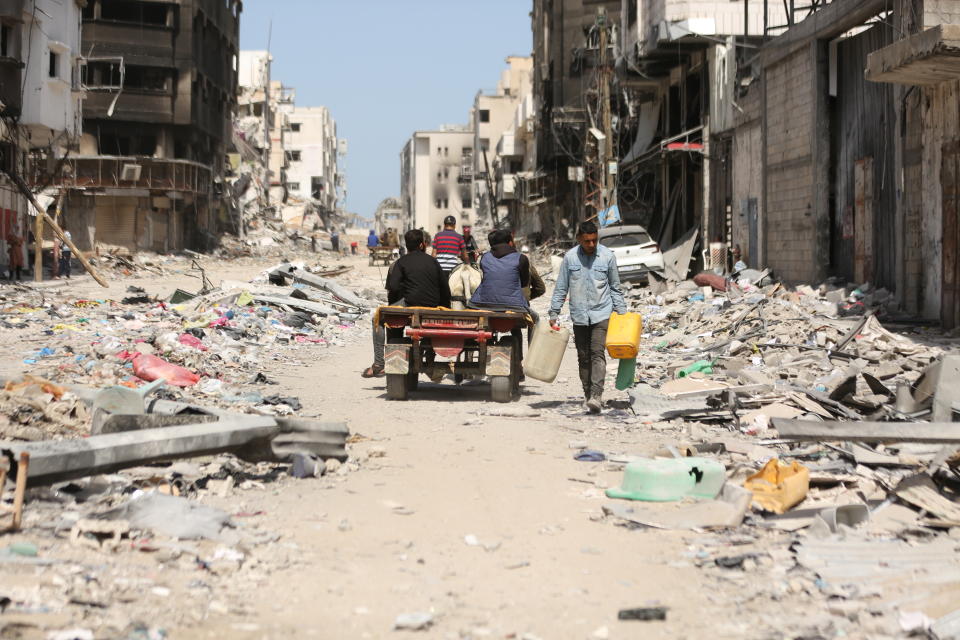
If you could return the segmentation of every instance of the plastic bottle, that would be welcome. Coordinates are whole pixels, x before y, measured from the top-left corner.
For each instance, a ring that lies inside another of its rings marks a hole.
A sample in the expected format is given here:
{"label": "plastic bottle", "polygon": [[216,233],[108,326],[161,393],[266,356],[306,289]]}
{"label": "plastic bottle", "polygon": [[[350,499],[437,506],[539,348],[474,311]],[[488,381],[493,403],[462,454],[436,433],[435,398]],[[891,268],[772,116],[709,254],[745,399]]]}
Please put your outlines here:
{"label": "plastic bottle", "polygon": [[548,383],[553,382],[558,373],[570,334],[569,329],[565,328],[553,329],[548,322],[542,320],[536,325],[531,343],[524,359],[523,369],[525,376]]}

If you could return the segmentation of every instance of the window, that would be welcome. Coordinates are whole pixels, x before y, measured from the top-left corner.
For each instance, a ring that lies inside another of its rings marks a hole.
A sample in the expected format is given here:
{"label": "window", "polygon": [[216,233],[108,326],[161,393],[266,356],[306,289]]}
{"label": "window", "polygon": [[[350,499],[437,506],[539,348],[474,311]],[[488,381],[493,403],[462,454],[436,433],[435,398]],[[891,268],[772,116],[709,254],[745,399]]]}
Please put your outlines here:
{"label": "window", "polygon": [[613,235],[602,238],[599,243],[609,248],[625,247],[630,246],[644,245],[650,243],[651,239],[648,234],[641,232],[636,233]]}
{"label": "window", "polygon": [[489,110],[485,109],[481,109],[478,113],[479,113],[479,121],[483,123],[489,122],[490,118],[490,114]]}
{"label": "window", "polygon": [[472,207],[472,202],[469,196],[462,196],[461,203],[461,208],[464,209],[468,209]]}
{"label": "window", "polygon": [[164,26],[168,24],[167,13],[168,9],[166,4],[146,2],[132,2],[128,0],[101,0],[101,19],[106,20],[157,26]]}
{"label": "window", "polygon": [[292,132],[300,132],[301,130],[301,123],[297,123],[291,122],[290,124],[290,128]]}
{"label": "window", "polygon": [[448,199],[443,199],[443,206],[442,208],[446,209],[449,207],[449,203]]}
{"label": "window", "polygon": [[301,150],[292,150],[288,152],[288,159],[291,161],[297,161],[295,162],[301,161]]}
{"label": "window", "polygon": [[444,153],[443,154],[444,156],[448,156],[448,147],[444,147],[443,149]]}
{"label": "window", "polygon": [[480,138],[479,142],[480,144],[480,150],[483,151],[488,151],[490,147],[490,142],[488,138]]}
{"label": "window", "polygon": [[440,207],[441,209],[441,202],[443,202],[439,199],[436,199],[435,203],[435,207],[439,209]]}
{"label": "window", "polygon": [[438,146],[437,149],[437,154],[438,156],[442,155],[442,148]]}
{"label": "window", "polygon": [[443,173],[443,178],[446,179],[448,178],[449,174],[449,168],[445,167],[444,166]]}
{"label": "window", "polygon": [[12,28],[8,25],[4,24],[0,26],[0,56],[6,57],[10,56],[12,49],[11,37],[12,35]]}
{"label": "window", "polygon": [[299,191],[300,189],[300,184],[297,182],[288,182],[286,186],[289,191]]}
{"label": "window", "polygon": [[50,51],[49,56],[49,78],[55,78],[59,77],[59,54],[53,51]]}

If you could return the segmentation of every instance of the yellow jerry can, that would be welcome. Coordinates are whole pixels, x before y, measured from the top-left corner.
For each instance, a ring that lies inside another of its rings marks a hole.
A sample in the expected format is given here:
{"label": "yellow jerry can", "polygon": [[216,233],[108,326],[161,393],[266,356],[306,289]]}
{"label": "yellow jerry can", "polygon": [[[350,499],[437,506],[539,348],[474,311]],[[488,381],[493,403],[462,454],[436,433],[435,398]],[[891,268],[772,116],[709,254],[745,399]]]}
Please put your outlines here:
{"label": "yellow jerry can", "polygon": [[636,358],[638,354],[642,330],[642,318],[640,314],[631,312],[622,315],[615,312],[610,315],[605,345],[608,353],[613,359],[629,359]]}

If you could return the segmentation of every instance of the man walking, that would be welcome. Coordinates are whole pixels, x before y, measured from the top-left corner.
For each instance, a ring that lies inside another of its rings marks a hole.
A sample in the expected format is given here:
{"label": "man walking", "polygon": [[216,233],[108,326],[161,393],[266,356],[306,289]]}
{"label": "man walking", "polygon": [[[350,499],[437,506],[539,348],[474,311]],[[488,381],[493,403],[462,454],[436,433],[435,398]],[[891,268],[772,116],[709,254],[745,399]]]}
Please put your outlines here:
{"label": "man walking", "polygon": [[467,255],[467,260],[470,265],[475,265],[477,262],[477,258],[479,251],[476,240],[472,233],[472,228],[469,224],[462,227],[463,231],[463,238],[465,246],[465,250]]}
{"label": "man walking", "polygon": [[620,285],[616,260],[611,250],[599,244],[597,227],[593,222],[588,221],[580,224],[577,235],[578,245],[566,253],[559,271],[549,310],[550,322],[555,328],[559,326],[558,316],[569,293],[569,306],[586,408],[592,413],[600,413],[602,406],[602,395],[606,371],[605,342],[610,312],[626,313],[626,306]]}
{"label": "man walking", "polygon": [[449,273],[459,265],[461,261],[466,262],[467,256],[463,237],[455,231],[456,219],[451,214],[444,218],[444,228],[435,235],[433,242],[432,255],[436,258],[444,272]]}

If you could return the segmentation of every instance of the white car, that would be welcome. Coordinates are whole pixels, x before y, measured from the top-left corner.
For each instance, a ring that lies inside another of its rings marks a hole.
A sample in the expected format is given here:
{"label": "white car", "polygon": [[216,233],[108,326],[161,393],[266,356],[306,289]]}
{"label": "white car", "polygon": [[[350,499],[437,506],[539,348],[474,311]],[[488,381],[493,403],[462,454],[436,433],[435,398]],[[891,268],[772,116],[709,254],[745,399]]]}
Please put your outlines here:
{"label": "white car", "polygon": [[663,256],[658,245],[650,236],[644,227],[637,225],[616,225],[600,229],[598,234],[599,242],[613,251],[617,260],[619,274],[621,281],[648,279],[651,271],[663,272],[664,268]]}

